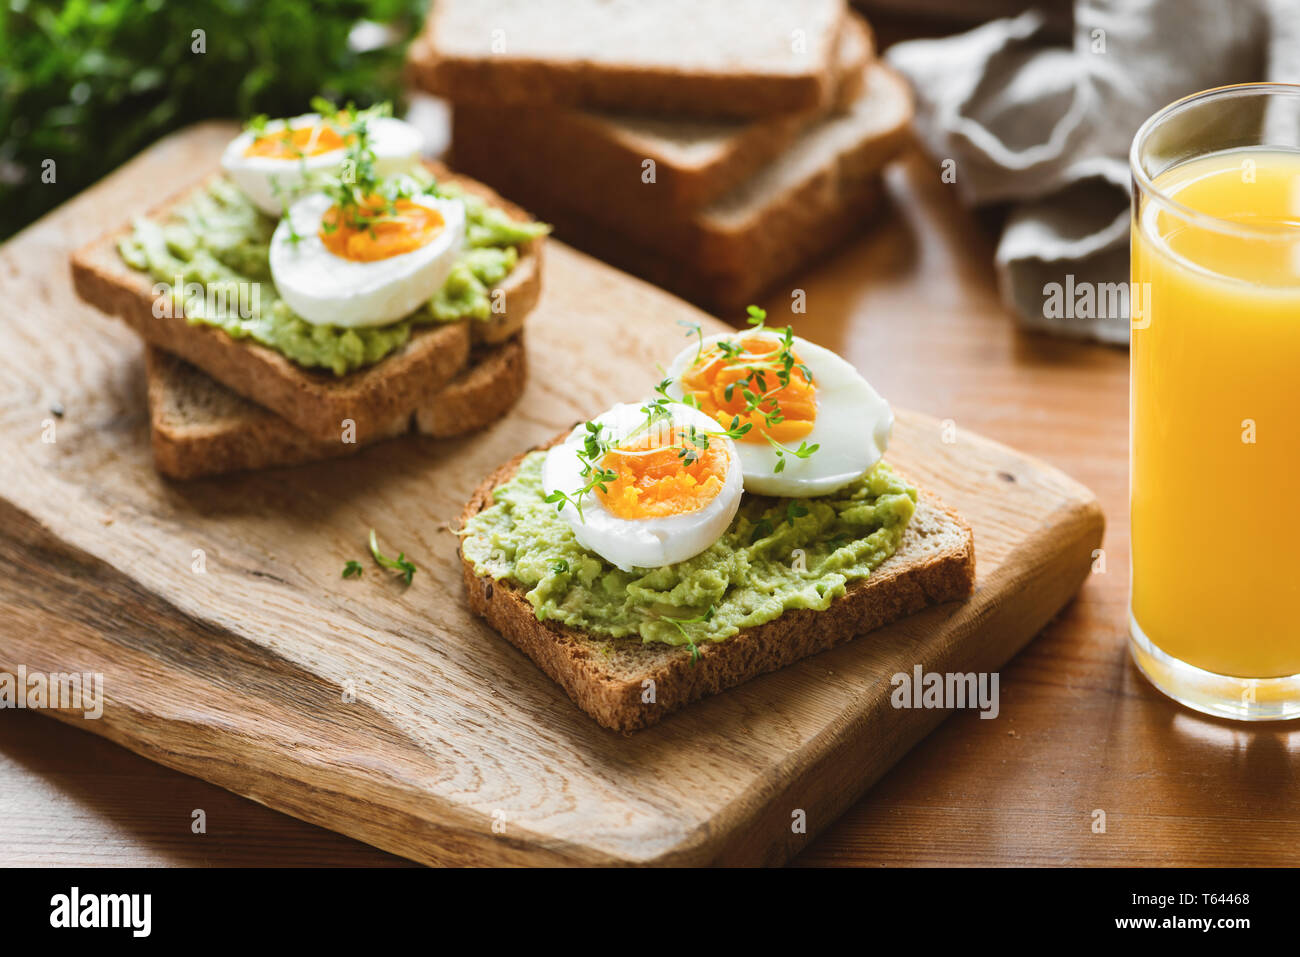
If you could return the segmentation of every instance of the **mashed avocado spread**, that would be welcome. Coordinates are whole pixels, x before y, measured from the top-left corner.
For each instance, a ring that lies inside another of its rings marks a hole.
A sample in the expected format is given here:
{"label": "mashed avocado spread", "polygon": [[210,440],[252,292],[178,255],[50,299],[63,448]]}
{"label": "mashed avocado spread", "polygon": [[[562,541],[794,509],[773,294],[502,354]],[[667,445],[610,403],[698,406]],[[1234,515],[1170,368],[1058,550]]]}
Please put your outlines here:
{"label": "mashed avocado spread", "polygon": [[[406,343],[415,324],[452,321],[467,317],[484,320],[491,317],[490,289],[508,275],[518,261],[517,245],[547,232],[545,224],[514,221],[503,211],[448,184],[433,188],[436,196],[463,200],[466,210],[466,246],[439,293],[425,307],[403,320],[384,326],[355,328],[315,325],[294,314],[277,296],[270,274],[268,251],[276,220],[259,212],[232,182],[220,178],[178,207],[166,223],[137,219],[132,234],[118,242],[123,261],[161,283],[172,284],[174,301],[183,304],[187,321],[219,327],[235,338],[248,338],[275,349],[302,366],[328,368],[338,376],[376,362]],[[197,284],[218,297],[188,296],[177,285]],[[256,298],[247,291],[257,283]],[[214,299],[226,307],[207,306]]]}
{"label": "mashed avocado spread", "polygon": [[528,454],[513,478],[494,490],[494,503],[468,521],[463,532],[462,552],[479,574],[522,586],[539,620],[551,620],[616,638],[638,636],[643,641],[682,645],[722,641],[747,628],[773,620],[789,609],[825,610],[854,581],[866,578],[897,550],[914,511],[917,492],[882,462],[854,483],[828,496],[804,499],[780,499],[746,494],[731,525],[720,539],[699,555],[674,565],[624,572],[580,546],[554,504],[545,503],[541,476],[545,452]]}

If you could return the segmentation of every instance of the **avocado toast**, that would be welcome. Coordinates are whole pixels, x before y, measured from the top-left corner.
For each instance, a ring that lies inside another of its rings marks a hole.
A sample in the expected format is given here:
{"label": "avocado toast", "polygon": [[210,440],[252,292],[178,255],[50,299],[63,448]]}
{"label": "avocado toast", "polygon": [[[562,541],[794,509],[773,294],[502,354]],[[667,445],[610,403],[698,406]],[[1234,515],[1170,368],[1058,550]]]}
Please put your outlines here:
{"label": "avocado toast", "polygon": [[611,408],[540,448],[516,457],[483,480],[462,513],[460,554],[470,607],[528,655],[601,725],[624,732],[646,727],[685,704],[778,668],[927,606],[969,595],[974,583],[974,542],[968,525],[932,495],[917,489],[883,460],[894,420],[889,406],[843,358],[784,329],[766,328],[762,311],[750,307],[750,331],[706,337],[694,326],[695,343],[673,359],[652,398]]}
{"label": "avocado toast", "polygon": [[[247,338],[236,338],[220,327],[189,322],[183,314],[156,316],[155,277],[124,262],[117,246],[133,233],[128,225],[76,252],[71,259],[74,283],[80,298],[123,320],[153,346],[185,360],[231,390],[272,411],[312,438],[337,442],[342,421],[352,420],[359,443],[390,434],[394,422],[430,399],[467,364],[474,343],[499,344],[516,335],[541,293],[541,235],[518,245],[518,260],[492,291],[499,309],[483,319],[431,323],[412,328],[407,341],[376,361],[339,375],[301,365],[276,349]],[[430,163],[424,165],[434,177],[502,210],[520,223],[529,221],[525,213],[480,184]],[[165,222],[176,208],[221,179],[214,173],[200,185],[171,198],[149,213],[149,219]]]}
{"label": "avocado toast", "polygon": [[[792,610],[769,622],[722,641],[701,646],[696,655],[690,647],[613,638],[554,622],[539,620],[521,584],[477,573],[473,562],[462,555],[463,576],[470,607],[562,687],[577,706],[606,728],[629,733],[649,726],[690,703],[778,669],[935,604],[965,598],[973,588],[975,569],[973,534],[966,521],[927,492],[923,494],[897,552],[866,578],[852,585],[824,611]],[[503,465],[477,488],[461,515],[461,526],[493,504],[494,491],[514,476],[526,453]]]}

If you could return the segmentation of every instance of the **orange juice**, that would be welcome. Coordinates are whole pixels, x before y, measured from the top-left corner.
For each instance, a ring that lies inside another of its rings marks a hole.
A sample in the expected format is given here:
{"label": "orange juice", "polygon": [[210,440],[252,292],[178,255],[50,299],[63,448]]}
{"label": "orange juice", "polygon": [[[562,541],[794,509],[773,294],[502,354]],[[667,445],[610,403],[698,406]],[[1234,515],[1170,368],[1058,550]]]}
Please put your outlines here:
{"label": "orange juice", "polygon": [[1132,250],[1131,443],[1132,613],[1144,635],[1168,655],[1215,674],[1263,679],[1300,674],[1300,151],[1250,147],[1213,153],[1178,165],[1153,178],[1154,190],[1183,209],[1143,196],[1135,214]]}

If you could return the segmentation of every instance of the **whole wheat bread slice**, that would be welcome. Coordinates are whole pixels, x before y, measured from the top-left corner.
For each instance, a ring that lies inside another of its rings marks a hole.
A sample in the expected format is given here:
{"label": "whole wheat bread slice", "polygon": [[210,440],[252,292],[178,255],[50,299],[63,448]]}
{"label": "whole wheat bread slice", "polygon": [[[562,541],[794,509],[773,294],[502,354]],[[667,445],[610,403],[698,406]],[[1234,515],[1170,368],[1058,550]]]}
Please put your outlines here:
{"label": "whole wheat bread slice", "polygon": [[408,75],[412,85],[459,103],[566,105],[699,116],[751,117],[821,108],[833,97],[838,36],[847,13],[844,0],[605,0],[438,0],[408,55]]}
{"label": "whole wheat bread slice", "polygon": [[683,215],[654,202],[656,186],[632,177],[619,192],[620,202],[556,172],[582,166],[554,164],[550,154],[558,148],[545,131],[513,137],[510,150],[499,149],[496,131],[485,127],[474,109],[455,108],[453,150],[459,167],[511,193],[549,219],[561,221],[574,212],[606,229],[623,233],[637,248],[653,252],[699,274],[749,274],[772,279],[808,261],[808,248],[825,248],[818,235],[883,167],[908,143],[912,101],[905,79],[887,67],[875,63],[868,68],[864,92],[847,113],[823,118],[773,161],[698,212]]}
{"label": "whole wheat bread slice", "polygon": [[837,203],[825,210],[816,221],[787,232],[785,244],[765,258],[756,257],[739,269],[706,271],[697,263],[683,261],[643,247],[622,231],[604,226],[579,213],[557,206],[549,206],[548,217],[558,239],[672,292],[731,322],[743,318],[746,306],[762,299],[776,284],[832,254],[876,216],[884,195],[880,176],[843,187]]}
{"label": "whole wheat bread slice", "polygon": [[[693,665],[689,648],[605,637],[552,622],[538,621],[521,588],[507,581],[478,575],[462,554],[463,576],[471,609],[528,656],[569,694],[574,703],[603,726],[626,733],[647,727],[689,703],[783,667],[931,605],[965,598],[975,586],[974,536],[967,522],[924,490],[898,551],[865,579],[854,583],[824,611],[792,610],[767,623],[718,643],[705,643]],[[519,455],[487,477],[464,508],[461,525],[493,503],[492,492],[513,476],[525,455]],[[653,681],[654,702],[644,702],[647,681]]]}
{"label": "whole wheat bread slice", "polygon": [[[498,139],[521,137],[535,151],[529,161],[551,170],[582,169],[582,190],[595,201],[635,215],[655,215],[665,207],[681,212],[693,211],[719,197],[792,145],[796,138],[826,112],[807,111],[751,121],[715,120],[570,109],[540,109],[530,106],[475,104],[467,108],[475,131],[494,130]],[[853,15],[841,35],[837,105],[842,109],[850,107],[862,90],[865,68],[872,56],[873,40],[865,20]],[[654,187],[643,184],[647,161],[654,163]],[[474,138],[481,143],[487,135],[479,133]]]}
{"label": "whole wheat bread slice", "polygon": [[482,429],[503,416],[522,394],[526,375],[526,352],[521,335],[500,344],[476,347],[468,365],[413,413],[396,417],[368,441],[344,442],[341,432],[331,440],[313,439],[284,419],[229,390],[183,360],[154,347],[147,348],[146,359],[152,450],[157,471],[172,478],[187,479],[239,471],[294,465],[350,455],[376,440],[398,436],[414,431],[440,439]]}
{"label": "whole wheat bread slice", "polygon": [[[153,315],[153,278],[124,264],[117,250],[118,239],[132,231],[128,224],[73,253],[71,264],[75,288],[83,300],[125,321],[149,344],[187,360],[227,387],[280,415],[309,436],[331,441],[350,419],[361,442],[383,437],[396,419],[411,413],[466,364],[474,338],[499,342],[516,333],[540,294],[542,237],[519,246],[520,261],[502,283],[504,310],[485,323],[474,320],[417,327],[405,345],[376,363],[342,376],[299,366],[279,352],[248,340],[239,340],[214,327],[190,324],[181,316],[157,318]],[[436,176],[483,197],[521,221],[529,215],[481,184],[429,163]],[[150,218],[165,219],[168,212],[208,181],[208,177],[149,211]]]}

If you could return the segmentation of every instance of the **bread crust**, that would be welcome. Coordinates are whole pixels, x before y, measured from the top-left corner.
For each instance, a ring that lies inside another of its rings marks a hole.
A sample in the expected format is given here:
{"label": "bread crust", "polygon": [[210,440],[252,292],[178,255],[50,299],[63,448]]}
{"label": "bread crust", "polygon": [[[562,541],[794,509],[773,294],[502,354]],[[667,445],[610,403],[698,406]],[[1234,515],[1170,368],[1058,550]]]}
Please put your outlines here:
{"label": "bread crust", "polygon": [[[247,470],[291,466],[352,455],[370,443],[415,431],[436,438],[446,438],[486,428],[505,414],[523,393],[526,379],[526,348],[520,335],[499,344],[476,348],[469,363],[455,378],[413,413],[402,413],[367,441],[344,443],[340,433],[329,440],[318,440],[304,433],[288,421],[232,393],[180,359],[151,346],[146,353],[152,449],[155,467],[161,474],[183,480]],[[172,412],[187,388],[212,391],[222,406],[197,421],[178,421]]]}
{"label": "bread crust", "polygon": [[[508,154],[496,149],[487,117],[457,108],[454,114],[454,146],[458,163],[469,172],[493,182],[541,212],[556,226],[559,237],[723,315],[750,303],[772,285],[832,251],[870,219],[880,197],[880,169],[910,142],[911,94],[904,80],[886,67],[873,64],[868,71],[866,98],[851,119],[827,121],[819,145],[800,147],[775,162],[788,164],[786,176],[760,172],[702,210],[686,213],[671,209],[652,209],[658,187],[623,178],[618,189],[564,191],[538,172],[539,168],[520,159],[535,153],[563,167],[573,164],[572,152],[604,137],[594,133],[576,143],[528,125],[520,135],[529,148]],[[871,110],[870,103],[881,102],[884,112]]]}
{"label": "bread crust", "polygon": [[[975,585],[974,536],[967,522],[929,493],[923,493],[900,550],[867,578],[854,583],[824,611],[790,610],[773,620],[721,642],[702,645],[695,663],[688,647],[638,643],[633,639],[607,639],[562,624],[538,620],[522,589],[509,582],[479,575],[461,552],[463,578],[470,608],[531,659],[566,691],[575,704],[606,728],[628,733],[648,727],[689,703],[730,688],[933,605],[968,597]],[[527,452],[498,468],[480,484],[461,513],[461,526],[492,503],[492,491],[514,475]],[[928,536],[942,536],[947,544],[927,550],[921,543]],[[642,701],[648,688],[653,687],[653,702]],[[565,432],[541,449],[562,440]]]}
{"label": "bread crust", "polygon": [[822,61],[801,72],[765,72],[626,65],[579,58],[568,61],[501,54],[459,53],[438,48],[440,5],[435,5],[424,30],[408,50],[406,83],[458,103],[511,104],[542,106],[582,106],[685,116],[749,118],[820,109],[833,101],[837,93],[839,37],[849,17],[841,13],[832,28],[832,38]]}
{"label": "bread crust", "polygon": [[526,350],[521,337],[517,336],[499,345],[487,347],[443,390],[416,410],[413,417],[415,431],[434,438],[448,438],[480,430],[502,417],[520,398],[525,388],[527,372]]}
{"label": "bread crust", "polygon": [[[74,285],[81,299],[126,322],[150,344],[186,359],[232,390],[272,410],[314,439],[333,440],[349,419],[361,443],[385,436],[394,420],[416,408],[467,363],[472,341],[501,342],[516,333],[541,294],[541,237],[520,246],[520,261],[501,286],[505,310],[472,332],[470,320],[416,327],[406,345],[378,362],[342,376],[302,367],[275,350],[247,340],[236,340],[220,329],[188,323],[183,316],[156,318],[153,314],[153,279],[121,262],[115,244],[131,227],[126,225],[73,253],[71,264]],[[429,162],[435,175],[504,208],[514,219],[527,219],[528,214],[481,184]],[[171,197],[148,214],[157,219],[210,179],[213,175]]]}
{"label": "bread crust", "polygon": [[696,263],[683,262],[637,244],[636,240],[574,211],[548,206],[548,215],[562,240],[630,273],[637,275],[734,323],[743,318],[746,306],[761,299],[768,289],[821,258],[832,254],[875,216],[882,203],[884,190],[879,175],[857,183],[840,194],[839,202],[817,220],[792,223],[788,231],[769,234],[784,237],[785,244],[762,241],[757,242],[748,261],[741,269],[712,271]]}
{"label": "bread crust", "polygon": [[[574,109],[539,110],[533,107],[478,103],[453,109],[458,134],[453,136],[452,148],[500,153],[497,141],[503,130],[529,144],[529,164],[542,169],[582,168],[582,192],[594,203],[615,207],[641,222],[662,215],[665,207],[683,215],[702,207],[735,186],[787,148],[801,132],[823,115],[822,110],[783,114],[751,122],[695,122]],[[843,31],[835,103],[841,110],[853,102],[861,91],[873,47],[872,33],[863,18],[852,14]],[[637,188],[646,159],[655,163],[654,188]],[[473,161],[472,153],[462,152],[462,158]]]}
{"label": "bread crust", "polygon": [[804,240],[817,232],[822,220],[838,215],[841,205],[907,145],[913,105],[906,81],[890,68],[875,64],[867,70],[865,98],[848,117],[823,120],[805,144],[801,142],[773,161],[772,169],[785,164],[792,172],[780,178],[760,171],[703,208],[684,212],[663,208],[658,199],[658,183],[642,184],[636,176],[624,174],[604,189],[563,190],[546,171],[554,164],[565,169],[586,153],[591,136],[567,139],[533,122],[515,131],[516,150],[500,151],[491,117],[474,109],[454,111],[454,151],[459,166],[511,192],[538,209],[567,208],[604,227],[634,234],[638,246],[710,273],[739,272],[786,256],[791,239]]}

